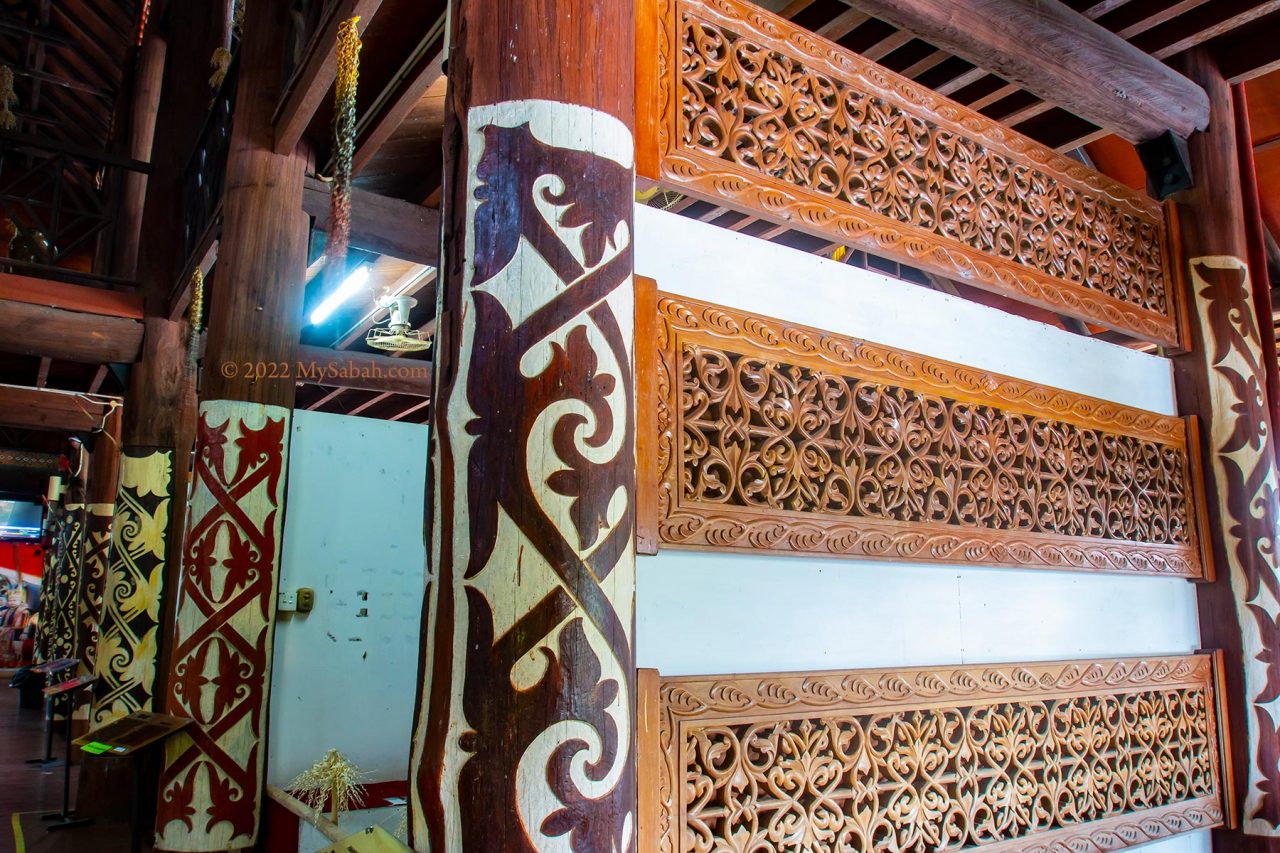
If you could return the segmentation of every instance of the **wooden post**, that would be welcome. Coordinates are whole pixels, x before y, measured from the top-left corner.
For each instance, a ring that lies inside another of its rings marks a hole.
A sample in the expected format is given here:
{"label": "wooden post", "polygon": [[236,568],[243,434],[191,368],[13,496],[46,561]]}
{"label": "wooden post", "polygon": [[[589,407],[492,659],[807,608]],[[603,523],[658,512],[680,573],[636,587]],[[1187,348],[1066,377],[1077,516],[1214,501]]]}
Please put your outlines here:
{"label": "wooden post", "polygon": [[[135,160],[150,163],[166,63],[167,43],[159,34],[149,32],[139,50],[134,75],[134,88],[126,155]],[[115,246],[112,258],[113,274],[131,279],[136,273],[148,180],[146,175],[124,170],[115,235]]]}
{"label": "wooden post", "polygon": [[272,117],[281,93],[289,4],[249,3],[241,48],[236,112],[231,135],[216,286],[210,292],[206,353],[203,360],[194,470],[165,699],[166,712],[194,719],[194,725],[168,743],[157,802],[157,850],[216,851],[251,847],[256,841],[263,782],[266,717],[289,435],[294,389],[292,379],[257,379],[253,365],[293,363],[300,334],[307,231],[302,199],[306,158],[299,153],[275,154]]}
{"label": "wooden post", "polygon": [[157,663],[161,653],[163,615],[173,610],[162,606],[177,584],[176,561],[169,558],[179,552],[191,431],[182,429],[184,375],[183,330],[179,324],[149,317],[140,361],[132,368],[125,397],[122,441],[110,555],[104,587],[91,721],[96,726],[138,710],[154,710],[153,699],[159,692],[156,679],[166,671]]}
{"label": "wooden post", "polygon": [[[72,474],[66,482],[62,497],[52,575],[52,590],[42,590],[42,616],[49,637],[48,660],[75,657],[79,649],[79,600],[83,561],[84,537],[86,520],[83,457],[83,451],[76,447],[72,463]],[[49,596],[50,606],[46,612],[44,604],[45,596]]]}
{"label": "wooden post", "polygon": [[632,0],[600,0],[589,9],[568,0],[528,3],[456,0],[452,3],[445,174],[443,311],[439,330],[433,459],[434,531],[424,608],[423,666],[410,769],[411,831],[414,849],[437,851],[635,850],[634,483],[632,216],[634,201],[634,5]]}
{"label": "wooden post", "polygon": [[[101,431],[96,435],[88,467],[88,481],[86,491],[86,518],[82,567],[78,600],[78,631],[76,656],[80,661],[80,674],[96,673],[96,660],[102,615],[103,595],[106,582],[120,458],[121,424],[121,409],[116,407],[109,410]],[[87,701],[76,709],[77,718],[88,717],[89,705]],[[79,695],[88,700],[88,695],[83,692]]]}
{"label": "wooden post", "polygon": [[1199,49],[1191,51],[1183,70],[1210,95],[1210,127],[1189,140],[1190,161],[1196,184],[1179,202],[1182,238],[1180,266],[1187,290],[1192,350],[1173,361],[1180,407],[1203,420],[1202,437],[1216,579],[1197,588],[1202,645],[1224,650],[1226,714],[1231,735],[1229,754],[1238,808],[1226,818],[1240,828],[1216,830],[1215,850],[1273,849],[1280,829],[1280,722],[1275,715],[1277,692],[1274,661],[1280,653],[1280,584],[1275,555],[1277,480],[1269,428],[1259,330],[1253,307],[1242,213],[1242,197],[1230,89],[1208,53]]}
{"label": "wooden post", "polygon": [[138,710],[156,710],[154,698],[163,695],[174,595],[178,585],[190,455],[195,429],[194,404],[188,405],[185,359],[186,339],[183,324],[167,321],[170,294],[182,263],[181,176],[204,123],[209,59],[215,46],[222,44],[228,5],[214,0],[189,0],[178,14],[169,15],[170,37],[166,42],[152,29],[139,60],[148,66],[137,73],[140,87],[153,85],[156,60],[163,68],[160,94],[138,92],[138,104],[159,104],[149,132],[144,115],[133,125],[132,138],[151,144],[152,179],[146,182],[140,234],[132,235],[136,245],[148,246],[137,258],[138,279],[145,303],[144,337],[137,363],[131,367],[125,399],[116,519],[104,598],[92,719],[96,725]]}

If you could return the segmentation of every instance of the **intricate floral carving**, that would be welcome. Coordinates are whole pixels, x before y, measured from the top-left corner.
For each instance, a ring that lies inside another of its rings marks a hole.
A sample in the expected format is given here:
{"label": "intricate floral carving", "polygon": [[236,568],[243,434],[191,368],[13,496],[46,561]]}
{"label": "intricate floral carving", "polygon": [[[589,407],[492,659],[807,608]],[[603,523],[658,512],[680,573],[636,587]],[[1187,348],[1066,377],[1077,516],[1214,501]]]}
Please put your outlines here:
{"label": "intricate floral carving", "polygon": [[1202,577],[1184,423],[1170,418],[688,300],[660,299],[659,440],[661,537],[666,543],[708,547],[743,547],[897,558],[1150,572]]}
{"label": "intricate floral carving", "polygon": [[659,691],[659,780],[659,838],[662,851],[962,849],[1011,844],[1022,850],[1106,850],[1222,823],[1212,658],[1204,656],[1062,663],[662,679]]}
{"label": "intricate floral carving", "polygon": [[112,532],[113,541],[104,589],[92,720],[96,726],[138,710],[152,710],[162,585],[166,560],[166,535],[172,491],[172,450],[148,448],[125,448],[121,456],[117,503]]}
{"label": "intricate floral carving", "polygon": [[737,0],[674,0],[665,4],[658,35],[659,97],[658,145],[663,180],[682,190],[848,243],[1027,301],[1167,343],[1176,342],[1177,330],[1166,287],[1164,222],[1159,208],[1148,199],[992,121],[767,12]]}
{"label": "intricate floral carving", "polygon": [[286,443],[290,413],[286,408],[214,399],[201,402],[196,445],[195,469],[178,598],[175,636],[165,710],[196,723],[167,744],[157,812],[157,849],[180,851],[213,851],[252,846],[257,832],[264,757],[263,741],[267,708],[266,683],[270,658],[287,456]]}

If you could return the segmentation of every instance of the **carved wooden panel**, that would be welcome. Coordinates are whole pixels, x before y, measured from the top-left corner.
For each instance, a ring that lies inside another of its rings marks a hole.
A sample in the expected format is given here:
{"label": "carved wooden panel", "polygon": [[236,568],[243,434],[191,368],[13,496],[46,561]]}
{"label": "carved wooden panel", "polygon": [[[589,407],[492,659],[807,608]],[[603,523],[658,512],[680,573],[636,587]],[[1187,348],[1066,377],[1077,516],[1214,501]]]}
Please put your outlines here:
{"label": "carved wooden panel", "polygon": [[653,42],[656,68],[640,67],[639,163],[666,186],[1015,298],[1163,343],[1178,343],[1178,323],[1167,285],[1165,221],[1156,202],[969,109],[749,3],[738,0],[650,0],[657,8],[657,28],[640,28]]}
{"label": "carved wooden panel", "polygon": [[659,539],[669,545],[1048,568],[1138,572],[1203,578],[1191,464],[1182,420],[688,299],[662,294],[658,300],[658,397]]}
{"label": "carved wooden panel", "polygon": [[1048,850],[1101,851],[1223,824],[1216,698],[1212,655],[1178,657],[905,669],[662,678],[639,717],[657,721],[641,730],[641,748],[657,751],[657,762],[642,756],[640,790],[657,790],[641,820],[641,836],[665,853],[696,851]]}

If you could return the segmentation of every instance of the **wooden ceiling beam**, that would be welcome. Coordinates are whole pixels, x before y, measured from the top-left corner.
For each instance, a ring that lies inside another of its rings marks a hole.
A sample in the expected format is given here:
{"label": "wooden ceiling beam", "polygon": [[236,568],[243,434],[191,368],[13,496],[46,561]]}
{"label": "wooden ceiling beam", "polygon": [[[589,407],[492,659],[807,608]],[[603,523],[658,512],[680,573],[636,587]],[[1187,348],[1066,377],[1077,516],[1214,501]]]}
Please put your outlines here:
{"label": "wooden ceiling beam", "polygon": [[28,276],[0,272],[0,299],[58,308],[85,313],[139,320],[144,317],[143,300],[138,294],[84,286]]}
{"label": "wooden ceiling beam", "polygon": [[369,399],[349,410],[346,414],[350,416],[355,416],[360,414],[375,405],[382,402],[392,396],[392,392],[382,392],[375,395]]}
{"label": "wooden ceiling beam", "polygon": [[396,76],[375,102],[373,117],[366,127],[360,130],[353,158],[353,173],[358,174],[403,123],[431,87],[444,77],[444,56],[443,45],[429,60],[425,55],[432,45],[424,43],[417,52],[417,62],[411,61]]}
{"label": "wooden ceiling beam", "polygon": [[308,384],[321,385],[328,387],[427,396],[432,394],[432,362],[415,359],[399,359],[388,356],[359,352],[335,350],[316,346],[300,345],[298,351],[299,368],[298,379]]}
{"label": "wooden ceiling beam", "polygon": [[9,385],[0,385],[0,425],[10,428],[47,430],[70,432],[91,432],[100,428],[111,404],[88,399],[78,394]]}
{"label": "wooden ceiling beam", "polygon": [[870,15],[850,7],[816,30],[817,34],[834,41],[839,40],[870,19]]}
{"label": "wooden ceiling beam", "polygon": [[[351,223],[350,244],[357,248],[429,266],[439,266],[440,236],[440,215],[438,210],[354,188],[351,195]],[[316,219],[316,227],[322,231],[327,227],[330,210],[330,185],[319,179],[308,177],[304,187],[303,207],[305,212]]]}
{"label": "wooden ceiling beam", "polygon": [[1280,30],[1280,11],[1251,22],[1208,43],[1207,47],[1213,54],[1224,76],[1232,84],[1248,81],[1280,68],[1280,38],[1276,38]]}
{"label": "wooden ceiling beam", "polygon": [[849,4],[977,65],[1135,143],[1150,139],[1170,129],[1183,138],[1208,124],[1208,99],[1203,88],[1058,0],[843,0]]}
{"label": "wooden ceiling beam", "polygon": [[143,324],[136,320],[79,312],[16,301],[0,300],[0,351],[91,364],[136,362],[140,353],[144,330]]}
{"label": "wooden ceiling beam", "polygon": [[294,73],[274,117],[275,133],[275,153],[290,154],[301,139],[319,107],[332,88],[336,75],[335,46],[340,25],[354,15],[360,16],[358,30],[364,31],[380,7],[382,0],[341,0],[330,7],[329,14],[306,47],[305,52]]}
{"label": "wooden ceiling beam", "polygon": [[1158,59],[1167,59],[1198,45],[1242,27],[1251,22],[1280,10],[1280,0],[1261,2],[1257,0],[1213,0],[1146,32],[1134,38],[1132,45]]}
{"label": "wooden ceiling beam", "polygon": [[398,421],[429,405],[432,401],[428,398],[420,401],[387,419],[391,421]]}

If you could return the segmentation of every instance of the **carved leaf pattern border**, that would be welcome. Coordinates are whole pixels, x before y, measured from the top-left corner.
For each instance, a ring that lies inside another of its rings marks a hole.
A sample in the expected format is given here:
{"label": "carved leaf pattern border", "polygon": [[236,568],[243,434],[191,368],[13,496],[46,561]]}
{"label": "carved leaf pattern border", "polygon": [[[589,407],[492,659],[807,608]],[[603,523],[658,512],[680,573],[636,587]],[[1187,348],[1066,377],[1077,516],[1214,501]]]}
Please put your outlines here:
{"label": "carved leaf pattern border", "polygon": [[1181,420],[680,297],[659,298],[658,428],[659,534],[665,544],[712,548],[745,548],[887,558],[1155,573],[1203,578],[1185,425]]}
{"label": "carved leaf pattern border", "polygon": [[1108,850],[1221,823],[1220,759],[1212,656],[905,669],[662,678],[659,689],[658,849],[688,851],[767,849],[839,850],[972,848]]}
{"label": "carved leaf pattern border", "polygon": [[659,0],[656,140],[663,181],[682,191],[889,256],[1020,299],[1167,344],[1177,343],[1178,331],[1168,290],[1166,225],[1159,206],[1151,200],[991,120],[770,13],[738,0]]}

